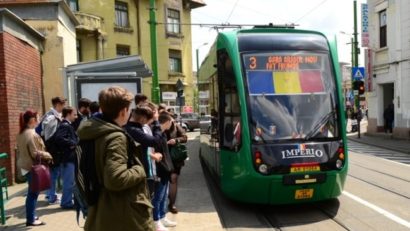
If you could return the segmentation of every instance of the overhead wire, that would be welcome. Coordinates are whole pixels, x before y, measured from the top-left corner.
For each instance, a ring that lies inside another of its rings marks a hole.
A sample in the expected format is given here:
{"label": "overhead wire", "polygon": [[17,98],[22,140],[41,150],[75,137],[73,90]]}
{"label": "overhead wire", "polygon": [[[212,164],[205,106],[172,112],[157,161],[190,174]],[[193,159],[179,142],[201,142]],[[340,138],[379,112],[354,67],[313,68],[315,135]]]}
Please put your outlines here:
{"label": "overhead wire", "polygon": [[296,23],[306,16],[308,15],[317,9],[323,4],[329,0],[324,0],[318,4],[302,16],[296,20],[295,19],[295,23]]}
{"label": "overhead wire", "polygon": [[234,11],[239,1],[240,0],[236,0],[235,4],[234,5],[231,10],[230,15],[229,13],[227,20],[226,18],[226,22],[228,22]]}

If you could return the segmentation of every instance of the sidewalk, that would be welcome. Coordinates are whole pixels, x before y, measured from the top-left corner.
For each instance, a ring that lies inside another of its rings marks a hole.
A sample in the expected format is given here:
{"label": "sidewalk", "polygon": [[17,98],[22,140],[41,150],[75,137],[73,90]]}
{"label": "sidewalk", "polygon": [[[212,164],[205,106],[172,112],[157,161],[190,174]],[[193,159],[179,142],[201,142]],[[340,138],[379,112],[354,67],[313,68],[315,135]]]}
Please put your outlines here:
{"label": "sidewalk", "polygon": [[361,134],[361,138],[358,138],[357,132],[355,133],[350,133],[347,138],[350,140],[357,142],[374,146],[391,150],[404,153],[410,154],[410,140],[401,139],[393,138],[391,135],[382,133],[378,134],[371,134],[363,133]]}
{"label": "sidewalk", "polygon": [[[199,142],[197,137],[198,133],[188,133],[190,140],[188,144],[189,156],[189,160],[183,168],[179,180],[179,186],[177,203],[176,205],[179,211],[177,214],[166,213],[169,218],[178,222],[177,227],[168,229],[171,231],[206,230],[218,231],[223,229],[216,211],[204,177],[202,171],[198,156]],[[80,228],[77,224],[76,219],[76,214],[74,210],[64,210],[60,209],[59,205],[50,205],[46,202],[44,194],[40,194],[37,206],[37,214],[47,225],[29,228],[25,226],[25,194],[27,190],[27,183],[13,185],[8,188],[10,197],[6,205],[6,214],[7,218],[6,225],[0,225],[0,230],[12,231],[17,230],[27,230],[56,231],[81,231],[85,220],[80,220]]]}

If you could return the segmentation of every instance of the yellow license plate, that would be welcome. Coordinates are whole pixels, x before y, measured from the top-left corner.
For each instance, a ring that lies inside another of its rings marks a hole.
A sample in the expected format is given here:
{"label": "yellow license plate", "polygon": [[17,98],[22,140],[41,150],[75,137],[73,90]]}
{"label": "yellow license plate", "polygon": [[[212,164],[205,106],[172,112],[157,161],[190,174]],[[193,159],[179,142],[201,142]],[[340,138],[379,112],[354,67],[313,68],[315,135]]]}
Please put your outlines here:
{"label": "yellow license plate", "polygon": [[314,189],[299,189],[301,190],[296,190],[295,193],[295,199],[308,199],[313,197]]}
{"label": "yellow license plate", "polygon": [[303,166],[291,167],[291,173],[301,172],[305,172],[320,171],[320,166],[316,165],[314,166]]}

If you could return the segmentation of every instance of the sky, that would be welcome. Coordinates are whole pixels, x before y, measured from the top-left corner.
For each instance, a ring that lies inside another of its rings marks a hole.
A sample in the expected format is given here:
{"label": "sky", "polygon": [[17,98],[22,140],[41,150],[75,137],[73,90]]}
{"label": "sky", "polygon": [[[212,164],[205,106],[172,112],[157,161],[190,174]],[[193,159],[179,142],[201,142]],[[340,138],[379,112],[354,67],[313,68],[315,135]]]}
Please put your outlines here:
{"label": "sky", "polygon": [[[338,45],[339,61],[350,62],[351,56],[351,45],[345,43],[349,43],[353,32],[353,0],[203,0],[207,5],[191,11],[191,22],[194,24],[224,24],[228,23],[233,24],[266,24],[270,23],[277,24],[287,24],[294,23],[298,25],[296,28],[317,30],[331,36],[337,36]],[[193,70],[196,70],[196,50],[198,49],[200,64],[208,52],[216,37],[217,33],[215,29],[203,26],[203,27],[192,25]],[[361,3],[367,2],[363,0],[357,0],[358,24],[358,33],[360,33],[360,16]],[[358,40],[360,43],[360,34],[358,34]]]}

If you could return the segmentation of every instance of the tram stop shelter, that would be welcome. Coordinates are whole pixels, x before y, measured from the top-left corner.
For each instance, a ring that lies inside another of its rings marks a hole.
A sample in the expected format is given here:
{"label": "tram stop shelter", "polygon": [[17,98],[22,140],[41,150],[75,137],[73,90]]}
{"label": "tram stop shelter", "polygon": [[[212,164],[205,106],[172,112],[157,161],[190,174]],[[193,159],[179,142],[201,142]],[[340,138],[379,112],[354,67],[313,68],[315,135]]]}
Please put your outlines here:
{"label": "tram stop shelter", "polygon": [[141,57],[137,55],[127,56],[110,59],[88,62],[81,63],[67,66],[64,70],[63,76],[64,80],[64,94],[67,98],[70,105],[77,105],[78,100],[81,98],[87,98],[93,101],[98,101],[98,94],[101,90],[110,86],[120,86],[132,92],[133,94],[142,93],[142,78],[148,77],[152,77],[152,72],[144,62]]}

